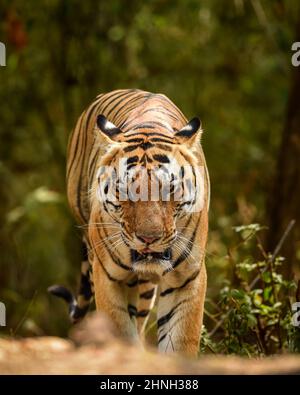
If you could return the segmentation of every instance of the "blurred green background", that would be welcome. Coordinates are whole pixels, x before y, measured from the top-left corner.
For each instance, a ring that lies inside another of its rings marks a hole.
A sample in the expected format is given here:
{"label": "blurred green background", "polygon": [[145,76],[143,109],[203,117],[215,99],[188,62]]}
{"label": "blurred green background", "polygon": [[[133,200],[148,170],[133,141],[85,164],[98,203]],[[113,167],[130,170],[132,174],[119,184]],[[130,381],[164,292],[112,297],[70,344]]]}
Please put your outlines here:
{"label": "blurred green background", "polygon": [[50,0],[36,1],[0,0],[0,40],[7,45],[7,67],[0,67],[0,221],[0,300],[7,306],[7,327],[1,329],[1,334],[24,335],[65,335],[69,327],[65,304],[47,295],[46,288],[53,283],[61,283],[76,289],[79,273],[80,231],[72,220],[65,198],[65,159],[67,138],[79,115],[97,94],[115,89],[132,87],[166,94],[189,117],[200,116],[205,131],[202,141],[211,177],[212,195],[207,263],[209,271],[209,296],[213,297],[224,278],[230,278],[231,268],[225,256],[234,236],[232,226],[254,222],[268,223],[268,198],[275,175],[278,149],[280,144],[290,87],[291,65],[291,50],[299,8],[298,1],[222,0],[85,1]]}

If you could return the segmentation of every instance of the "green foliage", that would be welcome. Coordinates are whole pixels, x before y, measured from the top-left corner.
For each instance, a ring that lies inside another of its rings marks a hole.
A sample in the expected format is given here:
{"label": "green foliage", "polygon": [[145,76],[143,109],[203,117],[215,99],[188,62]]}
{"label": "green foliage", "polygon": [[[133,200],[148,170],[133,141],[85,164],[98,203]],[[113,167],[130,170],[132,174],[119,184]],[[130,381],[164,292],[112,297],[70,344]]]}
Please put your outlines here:
{"label": "green foliage", "polygon": [[[209,351],[250,356],[259,356],[288,351],[292,352],[299,351],[299,340],[300,328],[292,326],[292,317],[291,304],[295,299],[296,282],[284,280],[279,271],[284,258],[265,253],[261,244],[259,234],[263,228],[257,224],[235,227],[235,231],[240,234],[241,239],[235,250],[235,254],[231,253],[231,259],[234,266],[235,278],[234,284],[228,281],[220,291],[218,305],[214,306],[214,311],[209,313],[217,324],[210,335],[205,328],[201,347],[202,351]],[[255,258],[255,250],[253,254],[253,241],[257,245],[260,257]]]}

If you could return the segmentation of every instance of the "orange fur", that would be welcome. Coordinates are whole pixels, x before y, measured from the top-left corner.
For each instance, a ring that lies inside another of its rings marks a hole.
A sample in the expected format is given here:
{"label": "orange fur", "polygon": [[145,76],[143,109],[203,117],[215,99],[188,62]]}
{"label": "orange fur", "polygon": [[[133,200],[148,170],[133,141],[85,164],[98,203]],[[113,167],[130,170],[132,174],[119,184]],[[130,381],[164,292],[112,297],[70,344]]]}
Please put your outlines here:
{"label": "orange fur", "polygon": [[[80,225],[87,225],[85,236],[89,249],[89,262],[93,269],[93,277],[96,305],[97,309],[105,312],[111,319],[122,335],[138,341],[138,333],[143,331],[155,294],[154,284],[158,284],[158,326],[159,348],[162,352],[179,352],[194,356],[198,352],[206,288],[206,273],[204,260],[208,227],[209,181],[203,152],[200,143],[201,128],[190,137],[178,133],[187,123],[186,119],[179,109],[164,95],[156,95],[137,90],[121,90],[98,96],[94,103],[81,115],[69,142],[67,172],[68,198],[73,214]],[[204,166],[204,204],[201,211],[178,216],[178,201],[131,201],[117,202],[118,208],[112,208],[112,203],[98,201],[97,192],[99,184],[107,182],[106,174],[98,176],[98,170],[104,165],[117,166],[123,158],[138,158],[137,161],[142,162],[149,171],[159,160],[164,162],[174,157],[179,165]],[[98,114],[103,114],[115,127],[115,133],[110,135],[108,130],[99,130],[96,123]],[[132,250],[149,258],[149,263],[143,260],[134,261]],[[167,272],[163,264],[168,261],[177,266],[172,270]],[[144,253],[147,239],[151,240],[151,254]],[[172,259],[164,258],[167,250],[171,251]]]}

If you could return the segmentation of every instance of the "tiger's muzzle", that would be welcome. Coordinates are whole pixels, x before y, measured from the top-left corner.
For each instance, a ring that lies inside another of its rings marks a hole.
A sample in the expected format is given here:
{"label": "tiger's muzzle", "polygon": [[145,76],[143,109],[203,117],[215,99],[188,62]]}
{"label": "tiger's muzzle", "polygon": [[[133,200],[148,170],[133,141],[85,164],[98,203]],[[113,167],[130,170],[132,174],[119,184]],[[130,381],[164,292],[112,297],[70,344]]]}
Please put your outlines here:
{"label": "tiger's muzzle", "polygon": [[171,248],[167,248],[164,252],[153,252],[141,253],[135,250],[131,250],[131,257],[134,271],[139,271],[139,269],[145,270],[149,267],[154,265],[158,265],[162,266],[164,270],[172,270],[172,253]]}

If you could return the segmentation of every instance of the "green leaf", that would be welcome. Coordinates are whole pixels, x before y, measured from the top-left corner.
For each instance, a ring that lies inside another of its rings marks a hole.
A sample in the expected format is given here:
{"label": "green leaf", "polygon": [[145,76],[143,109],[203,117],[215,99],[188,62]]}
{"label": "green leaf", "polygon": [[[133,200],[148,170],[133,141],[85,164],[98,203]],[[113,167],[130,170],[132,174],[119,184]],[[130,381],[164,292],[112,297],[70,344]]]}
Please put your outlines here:
{"label": "green leaf", "polygon": [[264,282],[268,284],[269,283],[271,283],[271,273],[268,271],[264,271],[266,272],[262,273],[262,278]]}
{"label": "green leaf", "polygon": [[270,297],[272,293],[272,286],[266,286],[268,287],[264,288],[263,293],[263,297],[265,301],[269,301]]}
{"label": "green leaf", "polygon": [[239,290],[237,289],[233,289],[231,292],[231,296],[236,299],[244,299],[245,294],[244,291]]}

